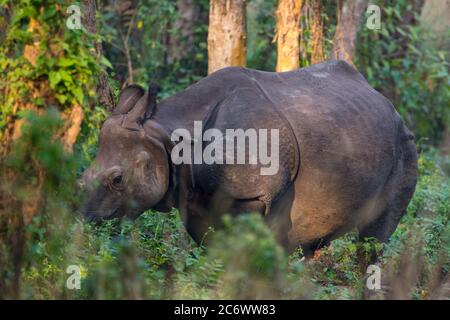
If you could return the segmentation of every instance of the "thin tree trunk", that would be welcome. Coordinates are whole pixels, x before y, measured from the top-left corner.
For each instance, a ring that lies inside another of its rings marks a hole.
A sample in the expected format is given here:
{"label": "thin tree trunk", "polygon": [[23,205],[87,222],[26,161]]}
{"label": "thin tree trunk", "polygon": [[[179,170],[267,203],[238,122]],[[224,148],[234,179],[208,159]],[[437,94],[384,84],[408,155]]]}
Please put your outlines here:
{"label": "thin tree trunk", "polygon": [[367,0],[339,0],[338,4],[337,21],[336,32],[333,41],[333,59],[340,60],[344,60],[349,63],[353,64],[355,53],[357,33],[360,21],[364,11],[366,10],[368,2]]}
{"label": "thin tree trunk", "polygon": [[304,3],[304,0],[279,0],[276,12],[276,30],[277,52],[277,60],[276,71],[279,72],[292,70],[299,68],[299,40],[300,30],[299,26],[301,15],[301,9]]}
{"label": "thin tree trunk", "polygon": [[74,144],[75,144],[81,129],[81,125],[84,118],[84,113],[82,107],[78,104],[76,104],[72,107],[70,115],[66,121],[68,122],[68,126],[62,138],[64,145],[67,151],[72,151]]}
{"label": "thin tree trunk", "polygon": [[168,53],[169,62],[178,61],[189,56],[189,54],[194,46],[195,27],[200,14],[200,9],[197,3],[193,0],[177,0],[176,4],[177,10],[177,17],[173,25],[173,29],[180,31],[170,35]]}
{"label": "thin tree trunk", "polygon": [[[114,109],[114,101],[111,89],[108,82],[108,78],[106,73],[102,72],[99,76],[98,92],[99,96],[98,98],[100,103],[110,112]],[[83,0],[84,24],[89,32],[93,34],[97,33],[96,20],[96,0]],[[102,45],[100,41],[96,41],[95,46],[96,54],[99,60],[103,54]]]}
{"label": "thin tree trunk", "polygon": [[123,50],[127,61],[128,77],[126,81],[123,85],[124,86],[129,85],[134,83],[133,74],[133,67],[132,62],[131,51],[129,46],[129,42],[131,34],[134,24],[134,20],[137,13],[137,8],[134,8],[128,27],[126,35],[124,36],[122,32],[119,30],[121,37],[124,49]]}
{"label": "thin tree trunk", "polygon": [[312,0],[311,5],[312,12],[311,33],[312,49],[311,60],[311,64],[319,63],[325,60],[324,54],[323,39],[323,21],[321,13],[322,13],[322,9],[321,0]]}
{"label": "thin tree trunk", "polygon": [[246,29],[246,0],[211,0],[210,5],[208,40],[208,74],[228,66],[245,66],[246,62],[246,40],[247,36]]}

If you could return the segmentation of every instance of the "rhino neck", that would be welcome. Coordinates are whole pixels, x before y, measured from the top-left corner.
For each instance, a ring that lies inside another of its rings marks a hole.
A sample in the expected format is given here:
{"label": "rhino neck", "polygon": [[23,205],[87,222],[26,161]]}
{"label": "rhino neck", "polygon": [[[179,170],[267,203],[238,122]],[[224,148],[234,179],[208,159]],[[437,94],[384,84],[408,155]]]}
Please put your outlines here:
{"label": "rhino neck", "polygon": [[[170,212],[173,207],[177,208],[182,216],[186,216],[188,200],[192,197],[194,188],[194,180],[192,166],[190,163],[175,164],[171,158],[172,148],[174,147],[174,143],[170,139],[171,132],[178,128],[183,128],[184,126],[182,122],[171,121],[171,122],[160,120],[163,118],[156,118],[154,113],[151,119],[149,119],[145,122],[143,127],[146,134],[163,144],[167,153],[167,158],[169,170],[169,184],[164,196],[152,209],[153,209],[163,212]],[[165,120],[172,120],[170,115],[178,114],[176,110],[175,113],[162,113]],[[165,109],[169,109],[169,107],[165,107]]]}

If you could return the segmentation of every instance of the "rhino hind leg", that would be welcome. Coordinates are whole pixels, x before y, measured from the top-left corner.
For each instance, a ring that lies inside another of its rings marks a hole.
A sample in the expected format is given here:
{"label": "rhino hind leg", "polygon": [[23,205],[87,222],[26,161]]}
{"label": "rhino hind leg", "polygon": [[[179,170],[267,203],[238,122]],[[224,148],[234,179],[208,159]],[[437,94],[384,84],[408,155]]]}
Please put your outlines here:
{"label": "rhino hind leg", "polygon": [[314,257],[315,252],[329,245],[332,238],[330,235],[329,237],[325,237],[312,242],[301,244],[302,251],[305,258],[310,259]]}
{"label": "rhino hind leg", "polygon": [[400,219],[404,212],[402,212],[399,214],[392,210],[388,206],[382,214],[382,215],[360,230],[359,231],[359,236],[360,240],[367,238],[375,238],[384,243],[388,241],[390,237],[395,230],[397,226]]}
{"label": "rhino hind leg", "polygon": [[387,205],[379,217],[367,225],[359,229],[359,239],[370,237],[376,238],[382,242],[387,242],[396,229],[401,218],[405,213],[414,192],[417,180],[418,173],[417,162],[417,152],[413,141],[408,135],[403,142],[401,148],[401,152],[397,168],[386,185],[385,195],[388,197]]}

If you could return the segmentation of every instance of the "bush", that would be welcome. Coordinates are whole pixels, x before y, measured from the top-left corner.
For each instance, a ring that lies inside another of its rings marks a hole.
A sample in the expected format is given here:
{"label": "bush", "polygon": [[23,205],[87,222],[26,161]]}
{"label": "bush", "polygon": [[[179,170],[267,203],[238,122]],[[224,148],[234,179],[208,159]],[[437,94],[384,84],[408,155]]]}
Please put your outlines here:
{"label": "bush", "polygon": [[437,47],[430,42],[430,32],[420,24],[418,15],[413,9],[413,3],[403,0],[386,6],[382,0],[377,2],[382,9],[382,21],[380,30],[369,30],[363,27],[359,31],[357,62],[358,69],[363,73],[371,85],[391,100],[410,128],[416,135],[417,141],[428,143],[437,143],[441,139],[444,129],[450,125],[450,90],[449,57],[448,52]]}

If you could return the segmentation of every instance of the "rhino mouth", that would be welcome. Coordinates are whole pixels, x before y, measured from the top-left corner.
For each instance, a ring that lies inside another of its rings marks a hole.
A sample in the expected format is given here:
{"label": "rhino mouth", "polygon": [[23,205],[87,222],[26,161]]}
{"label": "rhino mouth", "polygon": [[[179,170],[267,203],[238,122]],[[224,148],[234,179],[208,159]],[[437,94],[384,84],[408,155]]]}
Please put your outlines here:
{"label": "rhino mouth", "polygon": [[121,216],[120,212],[120,208],[117,208],[113,210],[108,215],[104,216],[99,216],[97,212],[90,211],[85,214],[85,219],[86,217],[87,222],[92,223],[96,223],[100,222],[104,220],[110,220],[115,218],[119,218]]}

